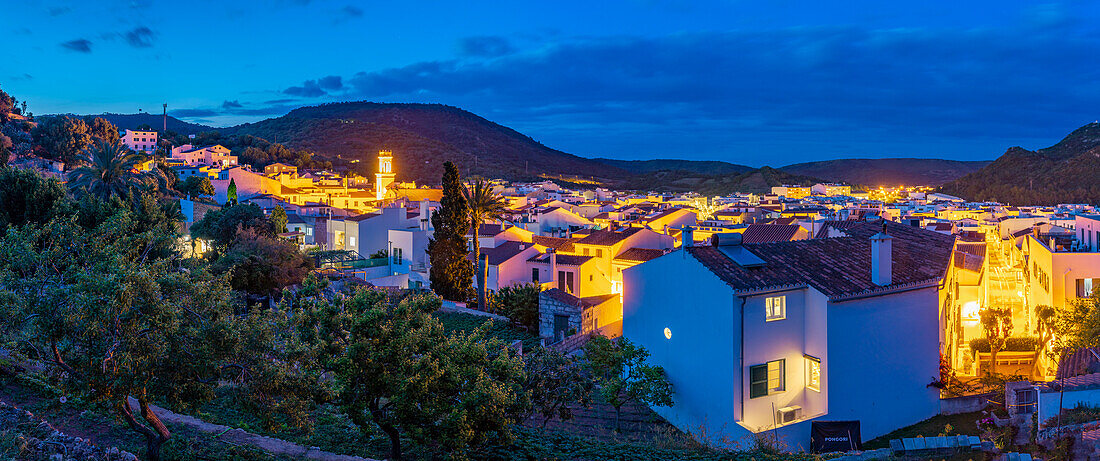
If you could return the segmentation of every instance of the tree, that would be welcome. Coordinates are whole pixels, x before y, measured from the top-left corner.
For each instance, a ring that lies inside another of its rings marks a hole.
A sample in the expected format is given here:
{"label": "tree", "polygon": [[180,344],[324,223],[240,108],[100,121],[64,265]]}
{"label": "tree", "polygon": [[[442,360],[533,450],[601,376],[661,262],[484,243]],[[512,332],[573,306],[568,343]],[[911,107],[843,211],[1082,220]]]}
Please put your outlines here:
{"label": "tree", "polygon": [[270,214],[269,219],[272,223],[277,233],[283,233],[287,232],[288,217],[284,208],[277,204]]}
{"label": "tree", "polygon": [[488,219],[498,219],[506,209],[506,203],[504,199],[493,191],[493,186],[483,179],[478,179],[471,188],[462,188],[468,205],[473,237],[474,268],[475,266],[478,286],[478,308],[487,311],[485,279],[486,274],[482,269],[482,263],[478,238],[480,226]]}
{"label": "tree", "polygon": [[507,317],[513,322],[523,326],[533,332],[537,332],[539,327],[539,301],[540,285],[533,283],[517,284],[502,288],[495,293],[492,304],[496,312]]}
{"label": "tree", "polygon": [[[1088,298],[1078,298],[1070,300],[1062,308],[1057,308],[1050,325],[1052,332],[1052,343],[1051,352],[1055,354],[1090,347],[1100,347],[1100,290],[1095,290]],[[1053,360],[1058,360],[1059,356],[1053,356]]]}
{"label": "tree", "polygon": [[231,181],[227,189],[227,199],[226,206],[238,205],[238,200],[237,187],[235,183],[235,179],[231,178]]}
{"label": "tree", "polygon": [[300,283],[313,268],[313,260],[300,252],[294,243],[260,233],[254,228],[250,227],[238,232],[225,254],[216,261],[213,266],[216,272],[231,272],[230,282],[233,288],[259,297],[269,297],[278,293],[282,288]]}
{"label": "tree", "polygon": [[11,138],[4,134],[0,132],[0,165],[5,165],[9,162],[14,144]]}
{"label": "tree", "polygon": [[1053,337],[1054,329],[1054,323],[1057,311],[1053,306],[1045,305],[1037,305],[1034,310],[1035,311],[1036,325],[1035,329],[1038,336],[1038,344],[1033,359],[1033,374],[1037,376],[1044,376],[1039,367],[1042,351],[1046,351]]}
{"label": "tree", "polygon": [[99,140],[111,143],[118,142],[120,138],[117,126],[107,120],[100,117],[95,117],[88,120],[86,117],[85,122],[88,127],[88,134],[95,140]]}
{"label": "tree", "polygon": [[[329,353],[335,352],[334,374],[339,390],[338,403],[350,419],[360,427],[376,426],[391,439],[391,459],[401,459],[403,455],[401,437],[407,436],[426,446],[454,455],[490,441],[512,439],[511,428],[527,410],[523,363],[498,340],[488,338],[485,326],[467,334],[446,334],[440,321],[429,314],[440,307],[440,298],[420,295],[410,296],[395,303],[380,291],[360,289],[339,308],[318,310],[318,336],[346,341],[346,346],[330,348]],[[331,326],[335,319],[344,325]]]}
{"label": "tree", "polygon": [[0,169],[0,235],[5,234],[9,226],[19,226],[29,223],[43,224],[55,217],[68,213],[69,201],[64,188],[57,180],[44,177],[35,170],[18,169],[5,166]]}
{"label": "tree", "polygon": [[147,186],[153,183],[152,176],[138,172],[136,168],[143,158],[118,142],[97,141],[95,145],[85,150],[81,158],[83,164],[69,173],[69,189],[104,197],[115,195],[121,195],[134,186]]}
{"label": "tree", "polygon": [[[150,403],[162,401],[177,407],[209,400],[219,381],[233,381],[245,386],[255,377],[260,388],[245,395],[267,395],[293,387],[281,375],[292,371],[271,339],[272,330],[262,329],[269,322],[235,316],[227,281],[200,270],[180,271],[173,258],[148,257],[163,239],[154,231],[142,231],[136,220],[118,214],[94,229],[85,231],[70,218],[53,220],[44,225],[30,224],[13,229],[0,240],[0,319],[5,325],[0,330],[5,339],[32,346],[63,373],[64,379],[57,383],[68,395],[79,396],[108,408],[145,440],[148,459],[159,460],[161,445],[173,435],[150,408]],[[132,397],[137,402],[136,410],[127,399]]]}
{"label": "tree", "polygon": [[189,199],[197,197],[208,196],[213,196],[216,192],[208,176],[192,176],[177,184],[177,190],[185,195]]}
{"label": "tree", "polygon": [[990,356],[990,367],[987,373],[996,374],[996,360],[998,352],[1002,350],[1011,334],[1013,329],[1011,308],[1007,307],[987,307],[980,312],[980,319],[986,338],[988,339],[991,351]]}
{"label": "tree", "polygon": [[431,218],[435,230],[433,236],[429,241],[428,250],[431,266],[429,277],[432,289],[438,294],[446,299],[465,301],[471,297],[472,291],[471,284],[474,273],[473,266],[467,258],[467,244],[465,236],[470,229],[469,209],[460,179],[457,167],[451,162],[446,162],[444,166],[443,191],[439,209]]}
{"label": "tree", "polygon": [[10,114],[15,108],[15,99],[1,89],[0,90],[0,124],[6,123],[8,121]]}
{"label": "tree", "polygon": [[598,392],[603,399],[616,409],[615,430],[620,431],[621,408],[625,403],[634,402],[650,405],[672,406],[672,387],[665,375],[662,367],[647,364],[648,352],[644,347],[638,346],[623,337],[613,341],[601,335],[594,335],[584,347],[585,356],[588,361],[591,373],[599,387]]}
{"label": "tree", "polygon": [[529,417],[537,413],[543,417],[543,428],[551,418],[556,417],[564,421],[573,418],[571,404],[585,407],[589,405],[593,388],[593,381],[585,372],[583,365],[579,360],[555,350],[541,347],[524,355],[527,378],[525,388],[529,393],[532,406]]}
{"label": "tree", "polygon": [[275,228],[264,214],[261,208],[255,204],[245,203],[226,207],[219,210],[210,210],[198,221],[191,226],[190,231],[192,237],[209,240],[215,250],[214,256],[220,256],[233,242],[240,230],[253,229],[258,236],[275,237]]}
{"label": "tree", "polygon": [[40,121],[38,126],[32,132],[33,141],[40,151],[43,157],[58,160],[70,166],[79,160],[81,153],[93,142],[86,124],[82,119],[66,116],[53,116]]}

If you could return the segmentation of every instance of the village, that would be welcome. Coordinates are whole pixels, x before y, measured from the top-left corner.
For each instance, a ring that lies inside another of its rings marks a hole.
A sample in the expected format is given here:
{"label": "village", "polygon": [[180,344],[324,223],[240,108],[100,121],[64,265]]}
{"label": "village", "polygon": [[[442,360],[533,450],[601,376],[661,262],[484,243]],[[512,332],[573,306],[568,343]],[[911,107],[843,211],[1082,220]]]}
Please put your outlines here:
{"label": "village", "polygon": [[[520,183],[495,180],[486,182],[502,204],[466,233],[467,250],[482,278],[473,282],[487,298],[508,287],[535,286],[538,291],[538,334],[543,345],[576,352],[592,336],[625,337],[647,349],[675,389],[674,405],[652,409],[684,432],[704,431],[737,440],[768,432],[805,450],[814,421],[857,421],[865,441],[938,415],[979,410],[995,389],[1021,434],[1078,404],[1099,404],[1100,358],[1093,349],[1056,353],[1051,312],[1092,296],[1100,277],[1100,214],[1090,205],[1022,206],[969,202],[916,185],[862,190],[843,184],[773,186],[771,193],[706,197],[695,194],[660,194],[566,187],[551,180]],[[280,207],[287,217],[285,237],[316,258],[320,275],[370,286],[430,291],[428,247],[443,190],[402,180],[393,167],[394,152],[379,151],[374,179],[276,164],[253,170],[220,146],[183,145],[163,160],[183,177],[209,178],[212,197],[180,199],[184,229],[224,203],[253,203],[269,214]],[[157,133],[127,131],[121,138],[133,151],[152,150]],[[443,299],[446,309],[491,316],[486,307]],[[186,240],[180,246],[201,253],[206,242]],[[990,384],[982,376],[999,376],[1010,383]]]}

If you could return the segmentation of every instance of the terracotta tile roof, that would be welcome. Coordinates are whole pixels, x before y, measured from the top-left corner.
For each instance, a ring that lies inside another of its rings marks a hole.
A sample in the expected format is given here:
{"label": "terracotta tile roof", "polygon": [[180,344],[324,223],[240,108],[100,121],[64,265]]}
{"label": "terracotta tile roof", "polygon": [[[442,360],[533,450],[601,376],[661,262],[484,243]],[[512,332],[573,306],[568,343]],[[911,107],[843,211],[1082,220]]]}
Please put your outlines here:
{"label": "terracotta tile roof", "polygon": [[771,224],[782,225],[789,225],[797,223],[798,219],[794,217],[781,217],[773,220]]}
{"label": "terracotta tile roof", "polygon": [[1075,350],[1063,353],[1059,360],[1056,376],[1057,379],[1067,378],[1094,373],[1100,369],[1100,348],[1080,348]]}
{"label": "terracotta tile roof", "polygon": [[[498,265],[511,259],[525,250],[525,249],[530,248],[531,244],[522,242],[506,241],[496,247],[490,248],[481,247],[481,254],[488,257],[488,263],[491,265]],[[467,259],[473,261],[473,252],[467,253]]]}
{"label": "terracotta tile roof", "polygon": [[817,224],[819,226],[818,231],[814,238],[826,238],[829,234],[829,229],[833,229],[847,234],[848,229],[864,224],[864,221],[848,220],[837,220],[835,221],[824,221]]}
{"label": "terracotta tile roof", "polygon": [[540,292],[540,297],[546,297],[562,303],[583,308],[593,307],[603,303],[613,298],[617,298],[619,295],[614,293],[610,294],[585,297],[579,298],[555,287],[550,289]]}
{"label": "terracotta tile roof", "polygon": [[630,248],[614,258],[616,260],[643,262],[662,256],[666,253],[663,250],[657,249],[635,248]]}
{"label": "terracotta tile roof", "polygon": [[953,265],[957,268],[968,270],[976,272],[980,272],[983,265],[986,252],[986,243],[964,242],[958,242],[957,240],[956,245]]}
{"label": "terracotta tile roof", "polygon": [[553,237],[536,235],[532,235],[532,243],[537,244],[563,252],[570,252],[574,251],[573,239]]}
{"label": "terracotta tile roof", "polygon": [[348,217],[346,221],[353,221],[357,222],[362,221],[379,216],[381,216],[381,213],[367,213],[365,214],[361,214],[356,216]]}
{"label": "terracotta tile roof", "polygon": [[[557,265],[580,266],[592,259],[592,256],[571,255],[565,254],[557,254]],[[538,263],[550,264],[550,254],[539,254],[528,259],[528,261]]]}
{"label": "terracotta tile roof", "polygon": [[[478,236],[488,237],[497,235],[504,230],[503,224],[498,224],[487,223],[485,224],[481,224],[478,228]],[[467,235],[472,235],[473,228],[472,225],[470,231]]]}
{"label": "terracotta tile roof", "polygon": [[944,275],[953,246],[954,237],[894,223],[888,223],[888,233],[893,236],[892,249],[893,263],[892,284],[882,287],[872,284],[870,277],[870,236],[881,230],[882,222],[866,222],[848,229],[849,237],[843,237],[755,244],[747,244],[743,247],[766,262],[761,266],[741,267],[717,247],[705,246],[688,248],[692,255],[736,291],[755,291],[773,288],[811,286],[833,300],[937,281]]}
{"label": "terracotta tile roof", "polygon": [[756,243],[790,241],[796,236],[798,231],[801,227],[797,225],[779,224],[751,224],[746,229],[742,237],[742,241],[747,244]]}
{"label": "terracotta tile roof", "polygon": [[577,241],[578,244],[610,246],[616,244],[644,229],[636,226],[619,231],[597,230]]}

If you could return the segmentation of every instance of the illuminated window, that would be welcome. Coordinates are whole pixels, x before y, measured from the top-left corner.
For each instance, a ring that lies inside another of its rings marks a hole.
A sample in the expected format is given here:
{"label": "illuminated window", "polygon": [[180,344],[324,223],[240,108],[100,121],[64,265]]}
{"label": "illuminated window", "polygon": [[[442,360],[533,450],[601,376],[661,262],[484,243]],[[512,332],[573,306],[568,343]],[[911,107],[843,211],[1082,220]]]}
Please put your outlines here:
{"label": "illuminated window", "polygon": [[785,360],[781,359],[750,367],[750,398],[755,398],[781,392],[785,390]]}
{"label": "illuminated window", "polygon": [[772,321],[785,319],[785,296],[778,296],[776,297],[770,297],[766,298],[766,321]]}
{"label": "illuminated window", "polygon": [[806,387],[812,390],[820,392],[821,376],[821,368],[820,359],[812,356],[806,355],[807,372],[806,379]]}

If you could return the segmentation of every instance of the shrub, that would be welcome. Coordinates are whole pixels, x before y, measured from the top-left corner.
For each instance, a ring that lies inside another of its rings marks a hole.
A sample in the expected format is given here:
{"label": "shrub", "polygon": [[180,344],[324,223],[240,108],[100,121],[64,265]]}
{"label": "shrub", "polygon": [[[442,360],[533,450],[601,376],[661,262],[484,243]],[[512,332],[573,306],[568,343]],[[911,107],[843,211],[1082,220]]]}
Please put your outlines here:
{"label": "shrub", "polygon": [[[1005,346],[1001,351],[1006,351],[1027,352],[1034,351],[1041,345],[1037,337],[1011,337],[1007,339]],[[987,338],[977,338],[970,341],[970,347],[973,352],[990,353],[991,349]]]}

